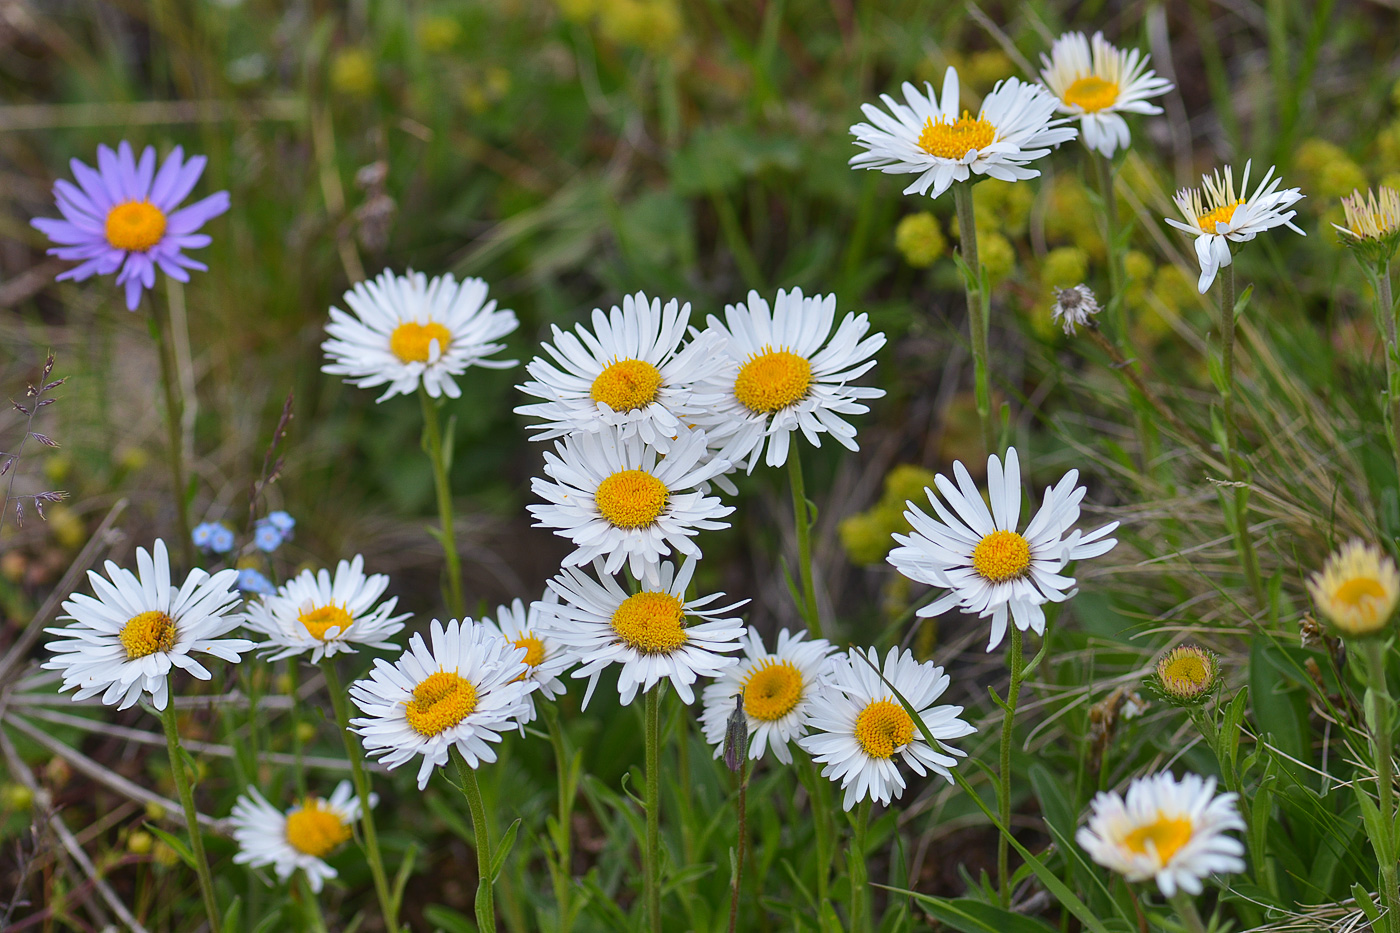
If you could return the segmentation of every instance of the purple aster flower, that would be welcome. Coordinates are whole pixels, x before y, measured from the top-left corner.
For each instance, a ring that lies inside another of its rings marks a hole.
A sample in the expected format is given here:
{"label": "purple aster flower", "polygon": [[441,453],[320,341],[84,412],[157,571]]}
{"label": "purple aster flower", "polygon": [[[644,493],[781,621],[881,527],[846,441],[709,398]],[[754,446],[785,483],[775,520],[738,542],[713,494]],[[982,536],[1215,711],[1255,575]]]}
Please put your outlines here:
{"label": "purple aster flower", "polygon": [[75,158],[69,162],[77,185],[61,179],[54,182],[54,196],[64,219],[36,218],[30,222],[58,245],[47,252],[64,260],[80,261],[79,265],[60,274],[57,278],[81,281],[93,275],[119,272],[115,283],[125,288],[128,309],[136,310],[143,290],[154,286],[156,266],[178,282],[189,281],[188,269],[207,270],[207,266],[184,255],[181,250],[206,247],[212,239],[198,231],[205,222],[229,210],[229,193],[220,191],[182,209],[174,210],[198,182],[207,161],[203,155],[184,160],[182,147],[176,146],[157,170],[155,148],[146,146],[138,163],[128,142],[123,141],[116,152],[103,144],[98,147],[97,171]]}
{"label": "purple aster flower", "polygon": [[252,568],[244,568],[239,571],[236,586],[241,592],[265,595],[270,595],[276,592],[275,588],[267,578],[257,570]]}

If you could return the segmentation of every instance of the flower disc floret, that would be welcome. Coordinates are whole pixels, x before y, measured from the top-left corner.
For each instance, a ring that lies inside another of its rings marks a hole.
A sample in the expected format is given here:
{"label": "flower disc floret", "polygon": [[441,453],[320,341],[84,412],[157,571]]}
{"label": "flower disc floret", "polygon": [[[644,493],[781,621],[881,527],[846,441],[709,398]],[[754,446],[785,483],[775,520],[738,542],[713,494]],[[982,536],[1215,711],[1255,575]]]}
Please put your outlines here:
{"label": "flower disc floret", "polygon": [[323,858],[351,838],[352,830],[336,811],[326,806],[318,798],[308,798],[301,807],[287,814],[285,831],[288,844],[301,853],[317,858]]}
{"label": "flower disc floret", "polygon": [[669,654],[684,645],[687,640],[683,601],[669,593],[652,591],[634,594],[625,599],[614,613],[610,624],[613,630],[627,645],[644,654]]}
{"label": "flower disc floret", "polygon": [[806,397],[812,382],[812,368],[809,360],[788,350],[765,347],[763,351],[749,359],[739,370],[734,383],[734,396],[750,411],[769,414],[782,410]]}
{"label": "flower disc floret", "polygon": [[[442,324],[432,321],[425,324],[411,321],[398,325],[390,335],[390,350],[402,363],[426,363],[439,357],[450,348],[452,341],[451,332]],[[437,343],[436,352],[431,345]]]}
{"label": "flower disc floret", "polygon": [[912,740],[915,728],[912,720],[905,709],[890,698],[871,701],[857,716],[854,732],[857,741],[866,754],[875,759],[888,759]]}
{"label": "flower disc floret", "polygon": [[983,537],[973,550],[971,561],[974,570],[984,578],[995,583],[1000,583],[1023,576],[1032,562],[1029,544],[1023,536],[1013,531],[997,530]]}
{"label": "flower disc floret", "polygon": [[1119,90],[1117,83],[1094,75],[1088,75],[1077,79],[1063,92],[1062,99],[1067,106],[1080,108],[1088,114],[1104,110],[1115,104],[1118,98]]}
{"label": "flower disc floret", "polygon": [[546,649],[542,639],[531,634],[523,634],[511,640],[516,647],[527,649],[523,661],[529,668],[537,668],[546,658]]}
{"label": "flower disc floret", "polygon": [[430,675],[414,688],[411,700],[405,704],[405,717],[414,731],[423,736],[432,737],[459,723],[475,710],[478,702],[477,690],[471,682],[453,672],[439,671]]}
{"label": "flower disc floret", "polygon": [[589,391],[590,398],[595,402],[606,405],[615,412],[631,412],[649,405],[656,400],[662,381],[662,375],[654,365],[643,360],[625,359],[611,363],[594,379]]}
{"label": "flower disc floret", "polygon": [[665,509],[669,495],[666,485],[652,474],[640,469],[621,470],[609,476],[600,483],[595,494],[595,501],[601,515],[616,527],[627,529],[643,528],[652,525]]}
{"label": "flower disc floret", "polygon": [[961,160],[970,152],[982,149],[994,142],[996,137],[996,128],[984,118],[974,116],[964,109],[961,116],[952,120],[945,116],[931,117],[927,119],[918,139],[918,146],[930,155],[946,159]]}
{"label": "flower disc floret", "polygon": [[164,212],[147,200],[126,202],[114,206],[108,214],[103,228],[108,241],[114,249],[144,252],[149,250],[160,242],[167,228],[168,220]]}
{"label": "flower disc floret", "polygon": [[141,613],[131,618],[120,631],[119,640],[126,653],[127,660],[139,659],[157,652],[169,652],[174,645],[176,637],[176,623],[165,612],[153,610]]}
{"label": "flower disc floret", "polygon": [[1202,700],[1216,685],[1219,663],[1211,652],[1194,645],[1183,645],[1173,649],[1160,659],[1156,668],[1157,684],[1168,699],[1184,703]]}
{"label": "flower disc floret", "polygon": [[343,636],[354,622],[350,614],[343,606],[329,604],[304,611],[298,615],[298,620],[312,637],[324,641],[327,633],[331,628],[338,628]]}
{"label": "flower disc floret", "polygon": [[803,678],[799,669],[790,662],[768,659],[757,667],[749,676],[743,688],[743,708],[745,713],[752,718],[768,722],[779,720],[788,715],[803,697]]}

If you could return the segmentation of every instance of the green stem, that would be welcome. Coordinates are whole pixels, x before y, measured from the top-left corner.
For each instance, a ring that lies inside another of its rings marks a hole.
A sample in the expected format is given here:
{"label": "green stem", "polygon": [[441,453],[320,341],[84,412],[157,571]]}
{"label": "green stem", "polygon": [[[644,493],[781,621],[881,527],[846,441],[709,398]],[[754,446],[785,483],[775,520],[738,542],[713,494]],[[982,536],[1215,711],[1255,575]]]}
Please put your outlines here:
{"label": "green stem", "polygon": [[557,863],[554,873],[553,884],[558,916],[556,933],[569,933],[572,927],[571,888],[572,873],[571,842],[571,830],[572,812],[575,796],[573,763],[568,754],[563,731],[559,723],[557,710],[551,703],[541,703],[556,762],[558,822],[554,840]]}
{"label": "green stem", "polygon": [[1386,336],[1387,401],[1390,424],[1390,443],[1398,474],[1400,474],[1400,339],[1397,335],[1397,318],[1393,300],[1390,276],[1390,261],[1386,259],[1378,262],[1376,287],[1377,299],[1377,312]]}
{"label": "green stem", "polygon": [[868,893],[868,871],[866,861],[866,843],[869,820],[873,804],[872,799],[866,798],[859,803],[853,821],[853,838],[848,854],[848,866],[851,882],[851,930],[869,933],[871,926]]}
{"label": "green stem", "polygon": [[1114,171],[1111,159],[1094,150],[1092,156],[1104,208],[1105,237],[1109,271],[1110,292],[1109,303],[1114,305],[1113,322],[1114,335],[1117,340],[1126,344],[1128,335],[1125,301],[1123,295],[1123,270],[1122,257],[1117,247],[1117,207],[1114,186]]}
{"label": "green stem", "polygon": [[173,698],[167,697],[166,707],[161,713],[173,777],[184,811],[191,844],[191,848],[206,913],[211,933],[220,933],[221,916],[213,887],[212,877],[205,852],[192,787],[186,773],[179,737]]}
{"label": "green stem", "polygon": [[294,757],[294,779],[299,800],[307,796],[307,789],[303,759],[304,744],[301,733],[301,703],[299,695],[299,656],[287,659],[287,669],[289,685],[288,693],[290,700],[290,721],[292,729],[292,738]]}
{"label": "green stem", "polygon": [[1000,765],[998,799],[1000,821],[1006,832],[998,837],[998,873],[1000,897],[1003,907],[1009,907],[1011,899],[1008,844],[1007,835],[1011,830],[1011,751],[1015,714],[1021,686],[1023,666],[1022,633],[1013,620],[1009,619],[1010,641],[1008,652],[1008,661],[1010,669],[1010,683],[1006,700],[1000,742]]}
{"label": "green stem", "polygon": [[659,862],[660,858],[659,828],[660,806],[660,711],[662,688],[660,684],[645,693],[645,798],[646,834],[644,858],[644,886],[647,929],[660,932],[661,924]]}
{"label": "green stem", "polygon": [[982,273],[978,252],[976,224],[971,182],[953,184],[953,191],[958,220],[962,255],[967,268],[965,272],[965,290],[972,352],[974,360],[975,398],[985,446],[989,454],[997,452],[996,435],[992,419],[989,380],[989,355],[988,317],[989,295],[983,294]]}
{"label": "green stem", "polygon": [[169,464],[177,513],[179,549],[184,565],[189,568],[195,564],[189,519],[183,452],[182,427],[183,405],[177,396],[175,367],[168,329],[163,322],[154,297],[151,298],[151,329],[156,341],[161,373],[161,381],[165,405]]}
{"label": "green stem", "polygon": [[748,757],[746,748],[740,750],[740,766],[738,781],[736,864],[732,888],[728,932],[733,933],[737,930],[738,913],[745,851],[747,806],[746,795],[748,780]]}
{"label": "green stem", "polygon": [[823,636],[815,589],[811,550],[811,509],[805,493],[805,481],[799,446],[795,438],[789,448],[788,464],[797,538],[799,570],[801,578],[802,602],[798,607],[813,639]]}
{"label": "green stem", "polygon": [[1226,435],[1225,457],[1229,466],[1234,501],[1233,516],[1233,529],[1238,553],[1251,590],[1260,609],[1268,610],[1268,600],[1264,589],[1258,561],[1248,527],[1248,491],[1242,458],[1239,452],[1239,439],[1234,406],[1234,355],[1236,331],[1235,307],[1236,301],[1235,267],[1233,262],[1218,272],[1221,283],[1220,325],[1222,348],[1222,412]]}
{"label": "green stem", "polygon": [[802,760],[801,776],[807,789],[812,809],[817,861],[817,908],[828,902],[830,867],[833,859],[832,828],[832,813],[828,798],[830,782],[821,775],[815,762],[804,756]]}
{"label": "green stem", "polygon": [[1195,906],[1192,896],[1179,890],[1168,900],[1189,933],[1207,933],[1207,929]]}
{"label": "green stem", "polygon": [[364,846],[386,930],[390,933],[398,933],[397,906],[393,900],[384,868],[371,808],[369,781],[364,769],[362,748],[350,727],[348,701],[332,660],[324,657],[320,664],[324,675],[339,730],[342,735],[352,774],[352,780],[360,804]]}
{"label": "green stem", "polygon": [[457,768],[463,791],[472,817],[478,865],[479,882],[475,902],[475,914],[477,927],[480,933],[496,933],[496,922],[493,898],[492,855],[489,825],[475,770],[469,766],[455,746],[450,753]]}
{"label": "green stem", "polygon": [[312,890],[304,872],[298,875],[305,915],[310,928],[316,933],[328,933],[318,896]]}
{"label": "green stem", "polygon": [[1379,860],[1388,927],[1393,933],[1400,929],[1400,879],[1397,875],[1394,828],[1394,783],[1392,767],[1392,734],[1391,709],[1392,701],[1387,682],[1384,643],[1381,637],[1372,637],[1365,640],[1364,648],[1372,701],[1366,705],[1376,764],[1378,797],[1381,829],[1389,838],[1371,840]]}
{"label": "green stem", "polygon": [[461,620],[465,614],[465,605],[462,590],[460,562],[453,527],[453,508],[450,485],[437,406],[420,383],[419,395],[423,413],[426,449],[432,464],[439,517],[441,541],[445,554],[447,584],[445,596],[449,611],[453,618]]}

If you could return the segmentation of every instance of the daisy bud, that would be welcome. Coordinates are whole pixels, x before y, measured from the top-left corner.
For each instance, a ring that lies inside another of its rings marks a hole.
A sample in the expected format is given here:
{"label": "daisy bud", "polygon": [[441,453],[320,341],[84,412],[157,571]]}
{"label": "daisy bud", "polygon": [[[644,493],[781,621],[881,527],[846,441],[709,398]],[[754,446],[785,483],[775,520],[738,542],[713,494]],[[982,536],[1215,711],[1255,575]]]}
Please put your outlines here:
{"label": "daisy bud", "polygon": [[1347,226],[1332,225],[1342,234],[1341,243],[1356,251],[1360,256],[1373,262],[1385,262],[1393,257],[1400,242],[1400,192],[1382,185],[1376,194],[1367,189],[1364,196],[1360,190],[1355,190],[1350,196],[1341,198]]}
{"label": "daisy bud", "polygon": [[748,732],[747,719],[743,710],[743,694],[735,694],[735,707],[727,722],[723,751],[724,764],[732,772],[739,772],[747,751],[748,741]]}
{"label": "daisy bud", "polygon": [[1195,645],[1184,645],[1173,649],[1161,658],[1157,665],[1153,684],[1161,695],[1170,702],[1180,705],[1196,705],[1204,702],[1219,684],[1219,664],[1217,656],[1205,649]]}

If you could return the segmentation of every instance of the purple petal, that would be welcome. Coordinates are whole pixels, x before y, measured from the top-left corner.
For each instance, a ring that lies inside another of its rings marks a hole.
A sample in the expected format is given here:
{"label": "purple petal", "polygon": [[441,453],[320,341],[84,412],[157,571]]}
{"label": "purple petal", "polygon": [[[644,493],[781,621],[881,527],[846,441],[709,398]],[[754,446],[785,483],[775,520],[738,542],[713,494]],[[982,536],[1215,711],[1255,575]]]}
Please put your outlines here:
{"label": "purple petal", "polygon": [[167,236],[187,235],[196,231],[208,220],[229,210],[230,203],[228,191],[220,191],[170,215],[166,231]]}
{"label": "purple petal", "polygon": [[179,264],[174,256],[154,255],[154,260],[169,277],[180,282],[188,282],[190,277],[186,271]]}
{"label": "purple petal", "polygon": [[155,169],[156,155],[154,147],[148,145],[143,151],[140,161],[135,174],[135,200],[148,200]]}
{"label": "purple petal", "polygon": [[197,249],[206,247],[212,242],[212,238],[208,234],[191,234],[165,238],[177,249]]}
{"label": "purple petal", "polygon": [[163,211],[168,213],[170,204],[177,203],[178,199],[172,202],[167,199],[172,188],[181,174],[183,163],[183,148],[177,145],[167,156],[155,178],[149,198],[152,203]]}
{"label": "purple petal", "polygon": [[68,221],[49,218],[35,218],[30,221],[32,226],[46,234],[50,240],[58,244],[69,245],[90,244],[93,240],[93,232],[85,230]]}
{"label": "purple petal", "polygon": [[79,261],[103,255],[113,254],[116,258],[111,271],[115,271],[121,260],[125,255],[124,251],[115,250],[109,245],[104,242],[93,241],[85,244],[69,246],[60,246],[49,249],[48,253],[66,261]]}
{"label": "purple petal", "polygon": [[62,202],[67,202],[74,210],[90,217],[98,223],[102,223],[105,218],[105,212],[98,207],[84,190],[64,179],[55,180],[53,192],[56,200],[62,206]]}
{"label": "purple petal", "polygon": [[131,201],[139,200],[136,183],[137,179],[137,169],[132,149],[128,141],[124,140],[118,146],[118,182],[124,200]]}
{"label": "purple petal", "polygon": [[125,288],[128,311],[135,311],[139,305],[142,292],[142,288],[140,280],[136,278],[127,280]]}
{"label": "purple petal", "polygon": [[96,235],[105,235],[105,217],[93,214],[83,209],[83,205],[91,205],[82,193],[72,186],[68,185],[82,199],[82,203],[74,203],[63,189],[55,188],[56,204],[65,219],[82,229],[90,230]]}
{"label": "purple petal", "polygon": [[170,188],[157,199],[153,198],[153,203],[162,210],[169,213],[188,195],[201,176],[208,159],[203,156],[196,156],[189,159],[178,171],[177,175],[170,183]]}
{"label": "purple petal", "polygon": [[116,271],[121,261],[121,254],[104,253],[60,274],[56,278],[57,282],[68,279],[75,281],[82,281],[94,275],[105,275]]}
{"label": "purple petal", "polygon": [[99,172],[73,157],[70,161],[70,169],[84,192],[94,205],[94,213],[100,216],[105,216],[110,210],[114,204],[113,198],[107,189]]}
{"label": "purple petal", "polygon": [[98,152],[98,170],[103,188],[107,192],[109,199],[109,206],[121,203],[127,200],[121,185],[121,175],[119,159],[116,153],[105,145],[99,145]]}

